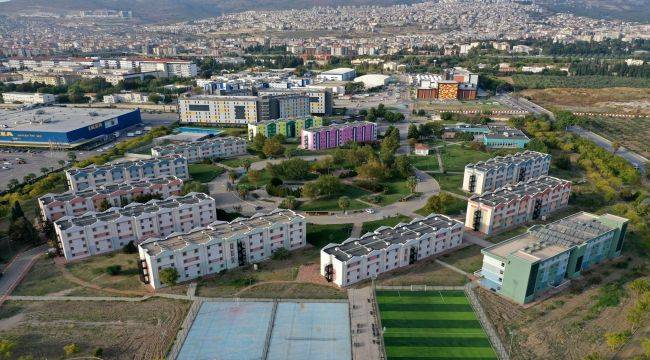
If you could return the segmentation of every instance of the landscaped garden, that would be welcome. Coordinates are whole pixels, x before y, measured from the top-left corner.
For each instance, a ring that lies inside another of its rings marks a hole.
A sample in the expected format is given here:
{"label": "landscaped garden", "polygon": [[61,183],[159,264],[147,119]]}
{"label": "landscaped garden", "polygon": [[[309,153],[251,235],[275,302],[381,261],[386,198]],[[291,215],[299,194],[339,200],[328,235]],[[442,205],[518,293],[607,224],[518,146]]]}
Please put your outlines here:
{"label": "landscaped garden", "polygon": [[188,167],[190,176],[193,180],[205,183],[209,182],[213,180],[217,177],[225,172],[225,169],[216,165],[210,164],[198,163],[193,164],[189,164]]}

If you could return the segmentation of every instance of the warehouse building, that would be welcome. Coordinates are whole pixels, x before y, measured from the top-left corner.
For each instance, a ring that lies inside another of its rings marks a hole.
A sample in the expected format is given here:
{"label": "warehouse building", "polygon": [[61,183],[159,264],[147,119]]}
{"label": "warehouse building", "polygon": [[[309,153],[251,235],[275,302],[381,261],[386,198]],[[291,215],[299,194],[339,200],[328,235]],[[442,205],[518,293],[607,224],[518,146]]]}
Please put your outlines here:
{"label": "warehouse building", "polygon": [[318,117],[312,117],[314,118],[294,119],[285,119],[261,121],[255,124],[248,124],[248,137],[251,141],[259,132],[267,138],[270,138],[279,134],[284,136],[287,138],[294,138],[300,135],[303,129],[308,129],[322,126],[322,118]]}
{"label": "warehouse building", "polygon": [[50,104],[55,102],[56,98],[54,94],[39,93],[13,92],[3,92],[2,97],[4,103],[11,103],[34,104]]}
{"label": "warehouse building", "polygon": [[517,183],[548,174],[551,160],[551,155],[533,151],[526,151],[515,154],[495,157],[488,160],[465,166],[462,188],[465,191],[478,194],[493,190],[511,184],[513,185]]}
{"label": "warehouse building", "polygon": [[481,195],[474,195],[468,199],[465,227],[487,234],[501,231],[535,220],[545,220],[546,216],[567,206],[571,190],[571,182],[545,175],[540,177],[517,183],[516,185],[508,185],[493,191],[486,192]]}
{"label": "warehouse building", "polygon": [[351,68],[336,68],[328,71],[324,71],[317,75],[317,79],[323,81],[349,81],[353,80],[356,76],[356,71]]}
{"label": "warehouse building", "polygon": [[91,146],[97,143],[106,141],[114,137],[114,133],[141,123],[140,110],[100,109],[92,109],[57,107],[45,107],[29,110],[0,112],[0,145],[11,146],[72,148],[83,146]]}
{"label": "warehouse building", "polygon": [[328,244],[321,251],[321,262],[320,271],[327,281],[342,287],[375,277],[382,273],[410,265],[436,254],[458,247],[462,241],[464,227],[462,223],[446,216],[437,214],[431,214],[423,219],[415,219],[406,224],[401,223],[392,228],[383,226],[358,238],[349,238],[341,244]]}
{"label": "warehouse building", "polygon": [[306,246],[306,222],[303,216],[286,209],[277,209],[269,213],[259,213],[249,218],[238,218],[230,222],[216,221],[206,227],[174,234],[160,238],[150,238],[139,245],[141,276],[142,281],[156,289],[164,286],[160,279],[160,271],[166,268],[175,268],[180,275],[179,280],[181,282],[262,261],[271,257],[274,252],[280,249],[295,250]]}
{"label": "warehouse building", "polygon": [[388,84],[392,80],[391,76],[380,74],[368,74],[354,78],[354,82],[359,82],[363,84],[366,90],[374,88],[379,88],[384,86]]}
{"label": "warehouse building", "polygon": [[333,148],[345,145],[350,142],[362,143],[373,142],[377,140],[377,127],[375,123],[363,121],[354,122],[317,127],[313,127],[308,129],[303,129],[301,135],[301,143],[300,147],[307,150],[316,150]]}
{"label": "warehouse building", "polygon": [[106,202],[111,207],[119,207],[145,196],[157,196],[165,198],[181,194],[183,184],[183,180],[173,176],[159,178],[145,179],[129,183],[124,183],[101,186],[94,189],[88,189],[75,192],[71,191],[59,194],[47,194],[39,197],[38,201],[40,210],[45,220],[55,221],[64,216],[78,216],[91,211],[99,211]]}
{"label": "warehouse building", "polygon": [[54,226],[59,242],[60,247],[65,257],[69,261],[118,250],[132,241],[136,244],[152,237],[166,236],[178,232],[187,232],[197,227],[204,226],[216,221],[216,204],[213,198],[203,193],[191,193],[184,196],[174,196],[161,200],[151,200],[146,203],[132,203],[120,208],[114,207],[102,212],[90,212],[80,216],[66,216],[54,222]]}
{"label": "warehouse building", "polygon": [[74,168],[66,170],[66,178],[71,191],[78,191],[103,186],[128,182],[134,182],[139,180],[169,176],[175,176],[182,179],[187,179],[189,174],[187,164],[187,159],[179,155],[173,154],[150,159],[134,161],[129,161],[105,165],[93,165],[83,168]]}
{"label": "warehouse building", "polygon": [[580,212],[549,224],[533,226],[525,233],[481,250],[484,257],[482,268],[476,273],[480,278],[481,285],[519,304],[529,303],[550,290],[564,285],[568,280],[578,277],[582,271],[595,267],[604,261],[620,255],[626,233],[628,220],[611,214],[597,215],[584,212]]}
{"label": "warehouse building", "polygon": [[152,156],[156,157],[175,154],[181,155],[186,159],[188,163],[194,163],[199,162],[205,159],[221,158],[225,158],[247,154],[247,144],[245,139],[234,137],[216,137],[210,139],[180,144],[172,144],[160,146],[156,146],[151,149]]}

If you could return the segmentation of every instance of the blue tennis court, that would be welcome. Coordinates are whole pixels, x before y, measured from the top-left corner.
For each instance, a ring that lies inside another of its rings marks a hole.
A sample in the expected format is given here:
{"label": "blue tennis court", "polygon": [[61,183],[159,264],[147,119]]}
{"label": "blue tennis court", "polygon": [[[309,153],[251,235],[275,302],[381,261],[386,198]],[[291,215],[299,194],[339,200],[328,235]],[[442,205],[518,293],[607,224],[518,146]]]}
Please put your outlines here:
{"label": "blue tennis court", "polygon": [[192,325],[179,354],[178,359],[189,360],[211,359],[230,360],[239,360],[262,359],[267,332],[271,318],[273,302],[204,302],[201,307]]}
{"label": "blue tennis court", "polygon": [[299,359],[320,360],[342,360],[351,359],[351,348],[348,303],[324,303],[282,302],[278,304],[267,360]]}

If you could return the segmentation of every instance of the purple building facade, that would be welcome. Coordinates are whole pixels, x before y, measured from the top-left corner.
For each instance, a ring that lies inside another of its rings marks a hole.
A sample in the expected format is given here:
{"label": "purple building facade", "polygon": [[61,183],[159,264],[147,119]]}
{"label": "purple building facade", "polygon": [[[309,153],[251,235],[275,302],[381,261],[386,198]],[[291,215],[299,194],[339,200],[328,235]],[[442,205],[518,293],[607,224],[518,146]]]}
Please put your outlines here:
{"label": "purple building facade", "polygon": [[360,143],[377,141],[377,128],[375,123],[363,121],[355,122],[318,127],[302,130],[301,137],[301,148],[308,150],[316,150],[334,148],[344,145],[349,142],[355,142]]}

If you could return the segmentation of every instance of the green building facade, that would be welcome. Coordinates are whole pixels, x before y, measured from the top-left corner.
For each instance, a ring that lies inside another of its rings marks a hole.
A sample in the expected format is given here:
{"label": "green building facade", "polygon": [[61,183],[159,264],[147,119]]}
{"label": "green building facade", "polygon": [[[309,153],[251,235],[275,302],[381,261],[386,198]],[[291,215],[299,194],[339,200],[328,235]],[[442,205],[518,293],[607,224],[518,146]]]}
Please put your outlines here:
{"label": "green building facade", "polygon": [[287,138],[292,138],[299,137],[303,129],[309,129],[309,128],[322,126],[323,122],[321,117],[314,117],[313,118],[297,119],[282,119],[262,121],[261,122],[248,124],[248,136],[250,141],[259,133],[263,134],[265,137],[270,138],[279,134],[283,135]]}
{"label": "green building facade", "polygon": [[480,277],[482,285],[520,304],[529,303],[545,292],[564,283],[573,278],[580,276],[581,271],[597,266],[603,261],[620,256],[627,227],[628,220],[611,214],[597,215],[581,212],[546,225],[537,225],[532,227],[525,233],[481,250],[484,256]]}

